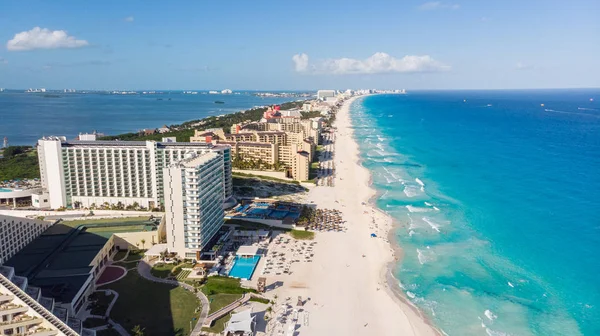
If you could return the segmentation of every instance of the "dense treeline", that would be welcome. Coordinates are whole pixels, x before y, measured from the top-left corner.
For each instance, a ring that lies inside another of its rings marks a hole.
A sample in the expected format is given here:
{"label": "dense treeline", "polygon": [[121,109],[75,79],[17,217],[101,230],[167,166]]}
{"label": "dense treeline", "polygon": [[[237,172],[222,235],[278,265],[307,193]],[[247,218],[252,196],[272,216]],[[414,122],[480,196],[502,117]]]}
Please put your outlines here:
{"label": "dense treeline", "polygon": [[[260,120],[267,108],[255,108],[246,111],[229,114],[220,117],[214,116],[209,117],[199,120],[194,120],[186,122],[180,125],[172,125],[169,127],[172,131],[160,134],[145,135],[140,133],[129,133],[111,136],[107,136],[100,138],[103,140],[114,140],[118,139],[127,141],[134,140],[140,141],[149,140],[161,141],[163,137],[176,137],[178,142],[188,142],[190,137],[194,135],[194,130],[197,129],[201,130],[211,128],[223,128],[226,133],[229,133],[231,126],[248,120],[255,121]],[[296,101],[281,104],[281,109],[285,110],[302,107],[304,101]]]}
{"label": "dense treeline", "polygon": [[0,158],[0,181],[4,181],[16,179],[33,178],[39,178],[39,168],[37,154],[36,150],[31,150],[31,147],[23,146],[12,146],[7,148],[3,152],[4,158]]}

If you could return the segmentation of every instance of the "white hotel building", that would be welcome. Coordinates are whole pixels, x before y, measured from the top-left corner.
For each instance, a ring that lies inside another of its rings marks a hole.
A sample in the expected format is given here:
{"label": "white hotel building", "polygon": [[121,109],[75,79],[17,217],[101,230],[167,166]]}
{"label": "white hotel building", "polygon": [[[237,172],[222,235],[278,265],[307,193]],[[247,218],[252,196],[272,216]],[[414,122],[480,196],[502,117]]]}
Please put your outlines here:
{"label": "white hotel building", "polygon": [[167,251],[176,253],[181,257],[200,260],[201,250],[217,232],[223,223],[224,214],[221,195],[223,191],[223,161],[219,153],[212,152],[202,154],[188,153],[184,159],[165,168],[163,176],[164,182],[167,241]]}
{"label": "white hotel building", "polygon": [[189,143],[142,141],[67,141],[65,137],[44,137],[38,141],[38,152],[43,193],[49,197],[49,207],[53,209],[64,207],[89,207],[93,204],[99,206],[105,203],[129,205],[136,203],[145,208],[158,208],[163,202],[163,169],[172,163],[184,159],[187,152],[199,154],[214,153],[218,155],[222,164],[221,170],[222,182],[221,201],[228,200],[232,197],[231,162],[230,147],[203,143]]}

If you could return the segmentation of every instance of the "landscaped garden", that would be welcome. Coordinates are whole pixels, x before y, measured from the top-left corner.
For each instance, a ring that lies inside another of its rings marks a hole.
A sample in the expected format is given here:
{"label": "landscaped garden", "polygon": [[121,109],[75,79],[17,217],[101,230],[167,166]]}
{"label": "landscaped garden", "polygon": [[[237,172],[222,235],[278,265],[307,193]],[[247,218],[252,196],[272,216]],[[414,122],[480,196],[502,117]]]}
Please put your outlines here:
{"label": "landscaped garden", "polygon": [[310,231],[296,230],[292,230],[291,229],[290,234],[294,239],[301,240],[310,240],[314,239],[315,233]]}
{"label": "landscaped garden", "polygon": [[188,335],[190,331],[190,321],[194,318],[198,318],[200,309],[196,295],[182,288],[149,281],[140,277],[136,271],[129,271],[126,277],[118,281],[102,287],[112,289],[119,293],[119,297],[111,312],[111,318],[116,322],[122,325],[126,330],[131,331],[137,325],[144,329],[144,335]]}
{"label": "landscaped garden", "polygon": [[114,297],[113,293],[107,295],[103,292],[94,292],[89,296],[91,312],[92,315],[97,315],[101,316],[105,315],[107,309]]}

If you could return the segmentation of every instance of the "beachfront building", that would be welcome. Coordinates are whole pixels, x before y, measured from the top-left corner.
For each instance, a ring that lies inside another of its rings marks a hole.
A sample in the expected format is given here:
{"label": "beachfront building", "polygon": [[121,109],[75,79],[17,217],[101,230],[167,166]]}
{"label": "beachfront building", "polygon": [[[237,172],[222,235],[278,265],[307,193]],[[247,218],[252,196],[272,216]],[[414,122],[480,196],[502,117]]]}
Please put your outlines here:
{"label": "beachfront building", "polygon": [[224,214],[222,204],[223,182],[223,161],[221,155],[215,152],[199,154],[190,151],[183,159],[164,168],[165,204],[167,240],[167,248],[169,252],[176,253],[183,258],[200,260],[202,250],[214,236],[223,224]]}
{"label": "beachfront building", "polygon": [[0,266],[33,240],[44,232],[52,223],[40,220],[0,215]]}
{"label": "beachfront building", "polygon": [[316,146],[320,138],[322,127],[322,118],[303,119],[293,116],[282,116],[279,112],[277,116],[271,117],[265,121],[236,124],[231,127],[231,133],[226,133],[221,129],[213,129],[201,131],[196,130],[194,136],[190,137],[190,142],[210,143],[231,146],[233,160],[251,161],[255,163],[267,164],[273,169],[280,165],[287,167],[287,175],[297,181],[305,181],[309,179],[310,164],[313,160],[316,152]]}
{"label": "beachfront building", "polygon": [[81,334],[88,335],[95,335],[94,331],[77,332],[71,328],[38,302],[38,298],[31,297],[30,295],[16,285],[8,278],[4,274],[0,273],[0,335],[27,335],[50,336],[77,336]]}
{"label": "beachfront building", "polygon": [[129,206],[136,204],[147,209],[160,208],[163,203],[163,168],[184,158],[186,153],[193,152],[198,154],[216,153],[222,162],[222,200],[227,202],[232,196],[231,163],[230,147],[208,143],[188,143],[145,141],[67,141],[65,137],[44,137],[38,141],[38,151],[42,188],[48,197],[50,208],[55,209],[65,207],[97,207],[104,204]]}
{"label": "beachfront building", "polygon": [[317,99],[322,100],[326,100],[327,98],[331,98],[336,96],[337,94],[336,90],[318,90],[317,93]]}

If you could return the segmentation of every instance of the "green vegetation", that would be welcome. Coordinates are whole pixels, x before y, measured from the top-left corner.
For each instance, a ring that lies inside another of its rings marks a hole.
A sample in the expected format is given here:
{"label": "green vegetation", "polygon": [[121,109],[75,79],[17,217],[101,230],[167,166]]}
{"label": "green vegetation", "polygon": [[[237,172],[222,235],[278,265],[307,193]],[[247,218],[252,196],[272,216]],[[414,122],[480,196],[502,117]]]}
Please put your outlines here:
{"label": "green vegetation", "polygon": [[104,319],[94,318],[88,318],[84,321],[83,322],[83,327],[86,328],[93,328],[105,325],[109,323]]}
{"label": "green vegetation", "polygon": [[254,296],[250,298],[249,301],[253,301],[265,304],[269,304],[272,302],[268,299],[261,298],[255,297]]}
{"label": "green vegetation", "polygon": [[114,226],[123,225],[142,225],[148,223],[149,219],[145,216],[141,216],[137,217],[116,218],[96,219],[74,220],[63,221],[60,223],[71,227],[75,227],[80,225],[97,224],[113,224]]}
{"label": "green vegetation", "polygon": [[3,152],[4,158],[0,158],[0,181],[19,179],[24,179],[39,178],[39,168],[37,156],[37,152],[33,150],[26,151],[31,147],[19,146],[12,146],[7,148]]}
{"label": "green vegetation", "polygon": [[130,249],[129,254],[125,260],[124,261],[126,262],[137,261],[141,260],[144,256],[145,252],[142,250],[131,250]]}
{"label": "green vegetation", "polygon": [[103,292],[93,292],[89,297],[90,301],[91,313],[93,315],[98,315],[103,316],[108,308],[114,297],[114,295],[112,294],[107,295]]}
{"label": "green vegetation", "polygon": [[232,176],[233,184],[237,186],[242,186],[254,183],[256,182],[252,180],[265,180],[289,184],[294,184],[298,185],[299,183],[298,181],[290,180],[286,180],[268,176],[256,175],[236,172],[232,172]]}
{"label": "green vegetation", "polygon": [[202,292],[206,295],[210,295],[222,293],[231,294],[243,294],[249,292],[254,292],[254,290],[241,287],[240,283],[240,279],[238,279],[220,276],[214,276],[208,278],[206,282],[202,288]]}
{"label": "green vegetation", "polygon": [[310,231],[295,230],[291,230],[290,233],[292,237],[298,240],[310,240],[314,239],[315,235],[315,233]]}
{"label": "green vegetation", "polygon": [[118,261],[124,258],[127,253],[127,251],[118,251],[113,258],[114,261]]}
{"label": "green vegetation", "polygon": [[197,310],[199,303],[196,296],[192,293],[180,287],[175,287],[164,284],[151,282],[142,278],[134,271],[130,271],[123,279],[105,286],[118,292],[119,297],[111,312],[111,318],[120,324],[127,330],[133,330],[137,324],[145,330],[146,335],[188,335],[190,331],[190,321],[198,316]]}
{"label": "green vegetation", "polygon": [[234,302],[242,297],[242,294],[230,294],[222,293],[220,294],[215,294],[207,296],[210,303],[210,313],[215,312],[225,307]]}
{"label": "green vegetation", "polygon": [[322,116],[320,111],[310,111],[308,112],[301,112],[301,119],[308,119],[318,117]]}
{"label": "green vegetation", "polygon": [[209,327],[204,327],[203,326],[202,331],[220,334],[224,331],[225,327],[225,323],[229,321],[231,317],[231,315],[230,314],[226,314],[226,315],[216,320],[214,320],[212,326],[208,328]]}
{"label": "green vegetation", "polygon": [[[117,139],[130,141],[133,140],[148,140],[161,141],[163,137],[176,137],[178,142],[188,142],[190,137],[194,135],[194,129],[223,128],[226,133],[229,133],[230,129],[233,124],[241,123],[245,121],[257,121],[261,119],[263,114],[267,108],[255,108],[243,112],[239,112],[219,117],[213,116],[198,120],[194,120],[186,122],[180,125],[171,125],[170,127],[172,130],[166,133],[159,134],[145,135],[141,133],[129,133],[111,136],[106,136],[99,139],[104,140],[113,140]],[[301,107],[305,101],[296,101],[281,104],[281,110],[284,110]]]}
{"label": "green vegetation", "polygon": [[174,270],[176,266],[175,264],[157,264],[153,266],[151,270],[151,274],[159,278],[166,278],[170,276]]}

